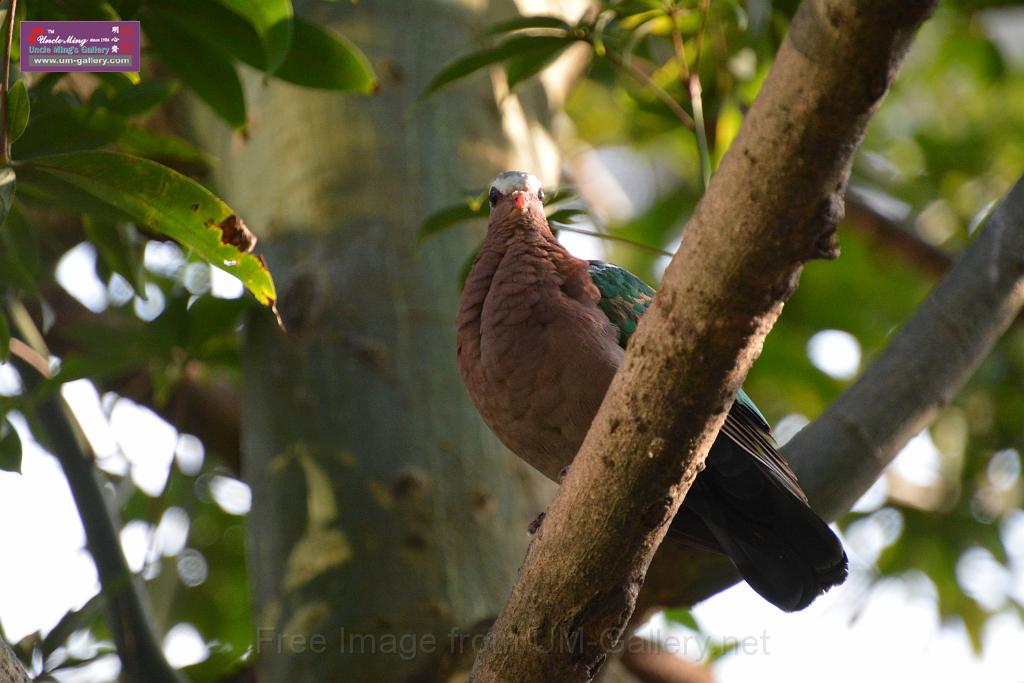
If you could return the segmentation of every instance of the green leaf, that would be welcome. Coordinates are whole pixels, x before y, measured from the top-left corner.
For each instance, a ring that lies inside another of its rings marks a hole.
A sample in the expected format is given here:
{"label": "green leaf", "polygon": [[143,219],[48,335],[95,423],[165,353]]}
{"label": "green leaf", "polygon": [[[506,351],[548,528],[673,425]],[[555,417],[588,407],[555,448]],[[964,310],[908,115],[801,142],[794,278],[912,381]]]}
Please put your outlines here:
{"label": "green leaf", "polygon": [[[141,77],[133,78],[136,74],[132,72],[97,72],[92,74],[94,76],[113,92],[119,91],[127,87],[130,87],[141,83]],[[38,83],[33,86],[34,89],[38,89],[39,85]],[[63,75],[58,73],[58,76]]]}
{"label": "green leaf", "polygon": [[731,654],[739,648],[741,640],[737,639],[728,639],[721,642],[712,642],[709,646],[705,664],[709,665]]}
{"label": "green leaf", "polygon": [[276,295],[272,279],[261,259],[239,250],[235,245],[241,242],[223,234],[228,229],[237,234],[247,232],[235,213],[217,197],[194,181],[160,164],[144,159],[114,152],[92,151],[48,156],[30,161],[26,166],[68,183],[131,216],[140,226],[168,236],[206,261],[238,277],[262,304],[274,304]]}
{"label": "green leaf", "polygon": [[274,75],[279,78],[300,85],[312,88],[371,93],[377,88],[378,82],[368,59],[359,49],[344,37],[296,17],[293,22],[294,37],[291,48],[284,61]]}
{"label": "green leaf", "polygon": [[29,13],[26,18],[32,20],[91,20],[114,21],[121,19],[117,12],[108,0],[76,0],[70,3],[63,0],[33,0],[26,3],[29,7]]}
{"label": "green leaf", "polygon": [[135,116],[144,114],[159,106],[178,90],[178,84],[174,81],[163,79],[147,79],[135,85],[130,84],[114,91],[112,95],[108,93],[109,89],[97,89],[90,101],[91,104],[105,107],[112,111],[125,116]]}
{"label": "green leaf", "polygon": [[[273,74],[277,78],[312,88],[370,92],[376,89],[377,81],[369,61],[360,50],[343,37],[297,17],[293,17],[291,46],[283,62]],[[184,2],[180,0],[156,0],[160,7],[160,20],[172,23],[178,31],[191,35],[194,40],[206,46],[208,52],[216,52],[228,59],[236,59],[266,72],[267,65],[259,35],[251,24],[238,14],[215,2]]]}
{"label": "green leaf", "polygon": [[697,633],[702,633],[703,631],[690,610],[681,608],[674,608],[670,609],[666,609],[664,613],[667,620],[680,624]]}
{"label": "green leaf", "polygon": [[210,296],[200,296],[188,309],[186,339],[186,348],[189,352],[190,357],[203,358],[204,346],[208,346],[218,338],[228,339],[234,344],[237,339],[235,331],[241,323],[243,313],[251,307],[251,301],[243,298],[233,299],[223,299]]}
{"label": "green leaf", "polygon": [[27,88],[25,80],[17,80],[8,92],[7,109],[8,140],[12,143],[20,137],[28,124],[30,112],[30,106]]}
{"label": "green leaf", "polygon": [[7,363],[10,357],[10,340],[11,338],[9,325],[5,315],[1,310],[0,313],[0,361]]}
{"label": "green leaf", "polygon": [[659,197],[654,202],[646,211],[622,223],[610,226],[610,232],[624,235],[651,244],[664,244],[677,234],[685,220],[694,210],[698,197],[691,188],[684,186],[675,188]]}
{"label": "green leaf", "polygon": [[485,30],[480,36],[489,37],[524,29],[559,29],[568,32],[572,27],[561,18],[550,16],[521,16],[494,24]]}
{"label": "green leaf", "polygon": [[83,226],[86,237],[96,246],[101,259],[109,269],[125,278],[139,296],[145,298],[145,280],[142,256],[142,246],[139,240],[133,239],[137,234],[133,227],[127,223],[84,217]]}
{"label": "green leaf", "polygon": [[207,49],[203,43],[195,39],[192,34],[179,28],[178,24],[169,13],[154,7],[148,7],[142,15],[143,28],[152,46],[170,68],[225,121],[236,129],[242,129],[246,122],[246,107],[242,87],[234,67],[220,52]]}
{"label": "green leaf", "polygon": [[282,64],[293,42],[292,5],[290,0],[218,0],[222,3],[249,21],[259,36],[262,43],[266,73],[274,73]]}
{"label": "green leaf", "polygon": [[574,218],[581,216],[585,216],[586,212],[580,209],[570,208],[558,210],[547,216],[549,223],[571,223]]}
{"label": "green leaf", "polygon": [[553,37],[544,37],[553,39],[543,46],[539,45],[510,58],[506,62],[506,70],[508,86],[510,90],[520,83],[534,76],[551,63],[575,41],[571,38]]}
{"label": "green leaf", "polygon": [[192,145],[183,139],[173,135],[157,132],[147,128],[131,126],[127,128],[118,143],[121,150],[129,154],[148,158],[174,166],[174,162],[200,166],[200,171],[205,171],[214,165],[215,159],[208,154]]}
{"label": "green leaf", "polygon": [[501,49],[505,46],[498,46],[472,52],[447,64],[432,80],[422,94],[421,99],[456,81],[461,79],[481,69],[498,62],[510,56],[510,51]]}
{"label": "green leaf", "polygon": [[172,351],[178,336],[158,333],[155,328],[159,326],[164,333],[168,327],[158,324],[169,312],[165,309],[164,314],[146,324],[132,315],[130,319],[118,321],[115,334],[111,325],[92,320],[83,321],[68,330],[69,339],[73,340],[80,351],[70,352],[63,357],[57,381],[66,382],[81,378],[89,378],[96,382],[130,373],[147,372],[147,368],[166,367],[171,363]]}
{"label": "green leaf", "polygon": [[40,647],[44,658],[49,657],[59,646],[63,645],[74,632],[87,628],[98,617],[102,615],[106,597],[103,592],[99,592],[77,610],[69,610],[51,630],[43,640]]}
{"label": "green leaf", "polygon": [[39,251],[35,234],[30,228],[21,212],[15,208],[8,213],[7,218],[0,229],[0,235],[3,248],[0,252],[0,277],[23,291],[33,293],[37,290],[36,277],[39,266]]}
{"label": "green leaf", "polygon": [[577,198],[576,192],[570,188],[560,188],[550,192],[546,192],[544,202],[544,206],[548,209],[562,202]]}
{"label": "green leaf", "polygon": [[135,17],[143,0],[108,0],[120,17],[124,19],[131,19]]}
{"label": "green leaf", "polygon": [[7,419],[0,419],[0,470],[11,472],[21,472],[22,453],[22,447],[20,439],[17,432]]}
{"label": "green leaf", "polygon": [[201,42],[208,50],[216,52],[228,61],[237,59],[265,71],[265,57],[260,37],[251,23],[226,7],[216,2],[194,2],[190,0],[151,0],[148,6],[160,8],[157,14],[162,21],[171,22],[177,30],[191,35],[195,41]]}
{"label": "green leaf", "polygon": [[12,156],[16,159],[25,159],[46,154],[104,147],[116,141],[125,130],[124,119],[102,108],[81,105],[73,106],[63,104],[50,107],[33,115],[19,140],[12,146]]}
{"label": "green leaf", "polygon": [[564,49],[572,39],[561,36],[545,36],[519,35],[509,38],[497,46],[470,53],[446,65],[434,78],[427,87],[421,97],[425,97],[448,85],[488,66],[513,57],[524,58],[528,55],[550,51],[555,44]]}
{"label": "green leaf", "polygon": [[47,209],[93,216],[113,221],[132,221],[131,217],[113,206],[80,189],[74,185],[52,175],[38,170],[27,164],[21,164],[18,168],[18,199],[28,204],[39,205]]}
{"label": "green leaf", "polygon": [[15,171],[11,166],[0,167],[0,224],[6,221],[8,215],[12,207],[15,193],[16,181]]}
{"label": "green leaf", "polygon": [[425,220],[421,226],[418,235],[418,240],[421,242],[460,222],[480,218],[486,218],[488,214],[487,203],[482,196],[479,201],[472,201],[449,206],[441,209],[434,213]]}

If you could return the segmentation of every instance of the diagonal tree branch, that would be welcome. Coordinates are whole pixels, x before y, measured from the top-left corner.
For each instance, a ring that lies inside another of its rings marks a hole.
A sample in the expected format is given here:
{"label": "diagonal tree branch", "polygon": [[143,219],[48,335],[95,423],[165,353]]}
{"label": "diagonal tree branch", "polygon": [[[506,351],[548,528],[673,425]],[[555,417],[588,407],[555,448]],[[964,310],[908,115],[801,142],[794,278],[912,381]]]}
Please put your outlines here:
{"label": "diagonal tree branch", "polygon": [[[63,400],[57,395],[50,395],[41,402],[37,409],[37,416],[49,440],[48,447],[60,462],[71,489],[85,529],[88,548],[95,562],[106,601],[108,623],[114,636],[126,682],[181,683],[185,679],[170,667],[163,655],[144,603],[145,598],[127,566],[113,522],[107,509],[92,461],[80,446]],[[27,388],[34,389],[38,382],[29,370],[22,374]]]}
{"label": "diagonal tree branch", "polygon": [[[46,438],[46,447],[58,460],[68,482],[85,531],[87,547],[95,562],[105,601],[108,624],[116,644],[124,679],[129,683],[183,683],[186,679],[171,667],[164,656],[148,612],[142,588],[129,569],[112,516],[107,506],[93,462],[93,454],[85,448],[69,408],[56,390],[42,387],[44,380],[31,366],[18,362],[26,394],[34,397],[35,409],[31,418],[37,420]],[[19,333],[30,341],[41,339],[40,334],[24,308],[8,309]]]}
{"label": "diagonal tree branch", "polygon": [[[816,510],[830,521],[844,514],[871,485],[911,437],[927,425],[956,394],[1005,329],[1016,319],[1024,306],[1024,178],[1020,179],[991,215],[983,229],[912,318],[854,384],[816,420],[782,448]],[[638,609],[642,612],[664,605],[692,605],[734,584],[739,576],[724,557],[668,543],[661,548],[650,569]]]}
{"label": "diagonal tree branch", "polygon": [[0,680],[9,683],[30,683],[31,680],[27,674],[25,669],[8,643],[0,638]]}
{"label": "diagonal tree branch", "polygon": [[813,423],[791,440],[784,449],[814,507],[828,520],[845,513],[873,483],[906,442],[932,421],[948,404],[1024,306],[1024,178],[1020,179],[990,216],[985,227],[911,319],[861,377]]}
{"label": "diagonal tree branch", "polygon": [[715,683],[715,679],[708,666],[684,658],[664,648],[660,643],[647,641],[631,635],[621,657],[622,665],[642,683]]}
{"label": "diagonal tree branch", "polygon": [[845,202],[845,223],[854,227],[861,232],[901,256],[924,273],[935,278],[941,278],[952,266],[953,258],[943,250],[923,240],[913,232],[912,227],[884,215],[874,208],[863,193],[852,187],[847,190]]}
{"label": "diagonal tree branch", "polygon": [[740,384],[808,259],[837,255],[835,232],[850,164],[869,119],[895,75],[917,27],[934,8],[932,0],[892,3],[885,0],[804,0],[762,90],[688,226],[684,246],[670,264],[661,289],[641,323],[585,441],[528,552],[518,580],[473,669],[472,681],[585,681],[593,677],[628,625],[648,566],[686,492],[698,472]]}

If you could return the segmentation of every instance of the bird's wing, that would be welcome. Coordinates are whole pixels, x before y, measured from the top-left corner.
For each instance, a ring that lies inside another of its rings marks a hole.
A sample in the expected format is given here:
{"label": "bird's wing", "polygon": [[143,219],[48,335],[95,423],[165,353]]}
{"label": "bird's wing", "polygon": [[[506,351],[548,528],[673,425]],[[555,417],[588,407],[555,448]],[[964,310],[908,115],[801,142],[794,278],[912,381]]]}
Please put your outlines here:
{"label": "bird's wing", "polygon": [[[800,488],[794,473],[779,453],[768,423],[751,399],[741,388],[721,430],[728,438],[752,456],[772,477],[781,486],[801,500],[806,501],[806,496]],[[602,296],[598,306],[618,329],[620,334],[620,345],[624,348],[636,328],[638,321],[653,299],[655,291],[636,276],[620,267],[600,261],[589,261],[589,275]]]}
{"label": "bird's wing", "polygon": [[653,299],[655,291],[640,279],[625,269],[600,261],[591,260],[588,270],[590,277],[600,291],[601,299],[598,305],[608,318],[618,329],[620,334],[619,343],[624,348],[636,328],[638,321]]}
{"label": "bird's wing", "polygon": [[777,449],[777,445],[766,420],[754,403],[741,388],[723,425],[721,432],[751,455],[771,474],[773,479],[801,501],[807,502],[806,496],[800,487],[794,473]]}

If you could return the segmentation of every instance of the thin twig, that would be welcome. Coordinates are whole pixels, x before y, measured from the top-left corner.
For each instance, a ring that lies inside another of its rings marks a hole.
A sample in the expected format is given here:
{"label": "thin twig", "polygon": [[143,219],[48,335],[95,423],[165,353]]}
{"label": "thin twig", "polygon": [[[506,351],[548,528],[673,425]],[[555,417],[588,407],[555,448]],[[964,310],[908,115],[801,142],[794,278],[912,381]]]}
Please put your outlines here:
{"label": "thin twig", "polygon": [[693,119],[675,99],[655,82],[652,78],[635,64],[633,60],[625,61],[614,52],[606,51],[604,56],[614,66],[622,70],[647,87],[666,105],[687,128],[693,129],[695,124]]}
{"label": "thin twig", "polygon": [[[74,419],[59,392],[48,392],[35,408],[35,416],[47,440],[46,446],[59,461],[67,479],[85,531],[87,546],[94,560],[106,602],[108,624],[123,666],[123,677],[130,683],[183,683],[186,679],[169,665],[162,652],[145,605],[141,587],[136,583],[125,558],[114,522],[107,508],[93,463],[94,458],[81,439]],[[19,301],[8,302],[9,316],[20,335],[28,339],[39,338],[39,333],[23,305]],[[19,366],[26,394],[31,394],[43,384],[43,377],[19,358]],[[34,349],[38,353],[46,353],[44,349]]]}
{"label": "thin twig", "polygon": [[596,238],[620,243],[635,247],[658,255],[671,257],[673,253],[629,238],[573,226],[562,223],[555,223],[552,227],[554,230],[571,232],[579,234],[591,236]]}
{"label": "thin twig", "polygon": [[17,338],[11,338],[9,344],[10,353],[32,367],[43,377],[50,377],[51,372],[48,364],[45,358],[31,347]]}
{"label": "thin twig", "polygon": [[0,148],[2,155],[3,166],[11,165],[10,143],[9,136],[8,99],[10,76],[10,62],[17,2],[17,0],[10,0],[10,4],[5,21],[5,39],[2,66],[2,74],[0,74],[0,116],[2,116],[2,123],[0,123]]}
{"label": "thin twig", "polygon": [[706,191],[711,175],[711,162],[702,102],[702,89],[699,73],[703,37],[708,18],[710,0],[703,0],[701,7],[701,22],[695,38],[695,57],[692,69],[687,66],[684,44],[677,20],[677,12],[671,12],[673,44],[679,65],[680,77],[684,90],[688,91],[693,112],[693,127],[698,147],[702,189]]}
{"label": "thin twig", "polygon": [[941,278],[953,264],[953,257],[938,247],[923,240],[914,233],[911,225],[884,215],[874,208],[864,195],[853,188],[848,188],[845,200],[845,223],[902,256],[906,261],[933,278]]}

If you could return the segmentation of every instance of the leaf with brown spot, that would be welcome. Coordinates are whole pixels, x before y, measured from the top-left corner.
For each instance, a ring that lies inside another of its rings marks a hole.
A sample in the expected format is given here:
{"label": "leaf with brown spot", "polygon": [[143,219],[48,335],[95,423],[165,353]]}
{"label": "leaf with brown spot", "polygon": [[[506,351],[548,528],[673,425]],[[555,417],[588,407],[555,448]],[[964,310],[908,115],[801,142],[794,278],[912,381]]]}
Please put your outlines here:
{"label": "leaf with brown spot", "polygon": [[232,245],[236,247],[244,253],[250,253],[254,248],[257,242],[256,236],[250,231],[242,220],[236,214],[232,214],[219,223],[221,230],[221,239],[224,243]]}
{"label": "leaf with brown spot", "polygon": [[222,237],[227,231],[235,242],[242,242],[240,235],[248,232],[231,208],[201,185],[169,168],[144,158],[108,151],[84,151],[37,157],[19,167],[32,174],[32,182],[44,187],[48,183],[65,187],[70,184],[90,202],[69,202],[67,209],[89,213],[106,204],[132,219],[141,227],[168,236],[203,260],[239,278],[259,302],[274,309],[276,293],[273,281],[264,261]]}

